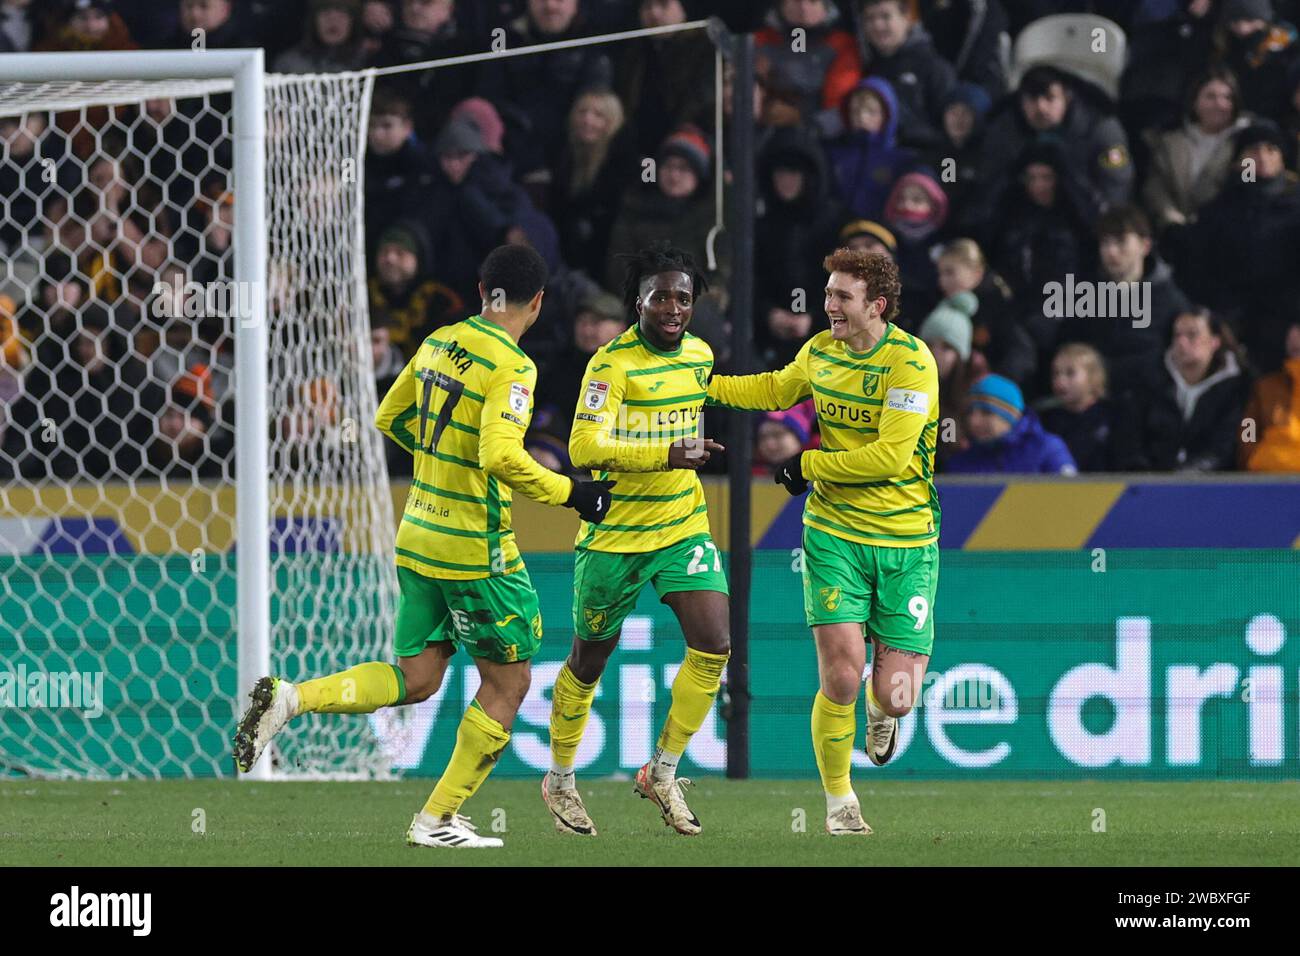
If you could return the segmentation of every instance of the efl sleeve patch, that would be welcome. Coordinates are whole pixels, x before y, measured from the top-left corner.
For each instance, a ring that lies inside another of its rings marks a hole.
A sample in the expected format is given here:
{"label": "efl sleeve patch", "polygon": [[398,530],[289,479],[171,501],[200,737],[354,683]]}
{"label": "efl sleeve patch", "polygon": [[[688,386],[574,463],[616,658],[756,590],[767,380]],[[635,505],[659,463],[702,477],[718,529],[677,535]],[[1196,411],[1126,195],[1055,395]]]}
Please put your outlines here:
{"label": "efl sleeve patch", "polygon": [[584,397],[584,406],[591,411],[598,411],[605,406],[608,397],[610,386],[608,382],[592,380],[588,382]]}
{"label": "efl sleeve patch", "polygon": [[517,382],[510,385],[509,403],[510,407],[517,415],[523,415],[528,412],[531,395],[531,390],[526,384]]}
{"label": "efl sleeve patch", "polygon": [[928,415],[929,409],[929,395],[922,391],[898,388],[892,388],[887,391],[886,405],[889,409],[923,415]]}

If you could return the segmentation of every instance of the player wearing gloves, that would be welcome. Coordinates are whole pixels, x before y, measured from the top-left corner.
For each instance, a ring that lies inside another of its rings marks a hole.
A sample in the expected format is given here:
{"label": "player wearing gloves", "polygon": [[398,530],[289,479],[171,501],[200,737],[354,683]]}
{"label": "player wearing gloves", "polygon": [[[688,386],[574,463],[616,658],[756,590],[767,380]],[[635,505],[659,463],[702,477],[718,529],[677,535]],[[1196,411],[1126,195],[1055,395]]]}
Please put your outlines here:
{"label": "player wearing gloves", "polygon": [[867,756],[881,766],[895,753],[899,720],[916,702],[933,645],[933,604],[937,583],[940,510],[932,479],[938,416],[938,379],[934,360],[925,343],[895,326],[900,289],[898,268],[888,256],[840,249],[824,261],[829,274],[824,305],[831,328],[812,336],[789,366],[777,371],[750,376],[716,376],[709,382],[708,401],[741,409],[777,410],[813,397],[822,441],[821,449],[805,451],[777,467],[774,478],[794,496],[811,489],[803,514],[803,575],[805,614],[816,643],[820,682],[812,713],[813,746],[828,804],[826,827],[830,834],[869,834],[850,781],[856,702],[866,663],[866,641],[872,643],[872,669],[867,684]]}

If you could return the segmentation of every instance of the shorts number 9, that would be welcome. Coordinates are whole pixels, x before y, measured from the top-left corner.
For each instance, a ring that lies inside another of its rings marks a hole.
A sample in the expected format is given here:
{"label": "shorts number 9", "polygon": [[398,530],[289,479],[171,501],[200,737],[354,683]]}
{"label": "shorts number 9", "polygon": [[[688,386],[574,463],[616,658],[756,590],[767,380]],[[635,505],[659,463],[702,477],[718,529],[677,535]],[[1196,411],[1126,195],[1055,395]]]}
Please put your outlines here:
{"label": "shorts number 9", "polygon": [[913,630],[921,631],[924,626],[929,614],[929,604],[925,597],[920,595],[915,595],[908,601],[908,612],[917,620]]}

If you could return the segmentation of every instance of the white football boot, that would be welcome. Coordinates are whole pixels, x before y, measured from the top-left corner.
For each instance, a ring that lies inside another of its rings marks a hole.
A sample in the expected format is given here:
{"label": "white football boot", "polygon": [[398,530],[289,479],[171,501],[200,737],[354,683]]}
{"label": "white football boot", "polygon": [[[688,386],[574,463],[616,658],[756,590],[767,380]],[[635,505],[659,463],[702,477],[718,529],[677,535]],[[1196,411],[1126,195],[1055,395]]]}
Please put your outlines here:
{"label": "white football boot", "polygon": [[504,846],[500,838],[480,836],[468,817],[458,814],[447,817],[439,818],[422,811],[415,815],[406,835],[407,845],[440,848],[498,848]]}
{"label": "white football boot", "polygon": [[578,791],[575,786],[563,787],[556,786],[556,775],[548,771],[542,779],[541,792],[543,800],[553,816],[556,830],[562,834],[586,836],[596,836],[597,832],[593,822],[589,816]]}
{"label": "white football boot", "polygon": [[895,752],[898,736],[898,719],[881,711],[878,718],[874,716],[870,700],[867,702],[866,754],[874,765],[881,766],[889,762]]}
{"label": "white football boot", "polygon": [[855,835],[870,835],[872,831],[862,818],[859,803],[855,802],[846,803],[835,810],[828,812],[826,819],[826,832],[832,836]]}
{"label": "white football boot", "polygon": [[274,737],[298,711],[299,697],[295,684],[281,678],[263,677],[258,680],[249,695],[252,702],[241,718],[234,741],[234,756],[237,770],[246,773],[250,771]]}
{"label": "white football boot", "polygon": [[649,799],[659,808],[665,824],[683,835],[698,835],[702,829],[701,823],[685,803],[683,789],[692,785],[690,778],[677,778],[663,779],[653,774],[653,763],[646,763],[635,775],[634,792],[644,798]]}

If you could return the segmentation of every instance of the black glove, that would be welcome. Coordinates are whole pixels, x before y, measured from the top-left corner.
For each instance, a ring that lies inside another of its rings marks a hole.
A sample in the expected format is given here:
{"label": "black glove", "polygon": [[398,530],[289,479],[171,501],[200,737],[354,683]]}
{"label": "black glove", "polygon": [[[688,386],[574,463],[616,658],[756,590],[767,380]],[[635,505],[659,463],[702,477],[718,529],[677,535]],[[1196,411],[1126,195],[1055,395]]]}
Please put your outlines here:
{"label": "black glove", "polygon": [[564,506],[574,508],[584,520],[593,523],[600,523],[608,515],[611,499],[610,489],[617,483],[612,481],[586,481],[574,480],[571,493]]}
{"label": "black glove", "polygon": [[806,492],[808,488],[808,481],[804,477],[801,470],[801,452],[779,465],[774,472],[774,482],[784,486],[791,496],[797,496]]}

